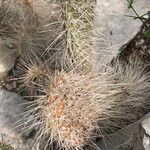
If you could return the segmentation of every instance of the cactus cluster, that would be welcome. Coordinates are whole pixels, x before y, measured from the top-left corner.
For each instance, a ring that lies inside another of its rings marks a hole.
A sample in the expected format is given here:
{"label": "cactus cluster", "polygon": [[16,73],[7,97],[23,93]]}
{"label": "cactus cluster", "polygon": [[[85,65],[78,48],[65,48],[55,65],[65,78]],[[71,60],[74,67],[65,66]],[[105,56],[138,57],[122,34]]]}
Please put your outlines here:
{"label": "cactus cluster", "polygon": [[[39,129],[33,139],[36,145],[42,145],[43,140],[47,140],[44,149],[54,142],[57,142],[60,149],[75,149],[79,150],[89,143],[95,145],[92,140],[97,137],[101,137],[114,131],[140,118],[148,110],[150,103],[150,88],[149,63],[143,63],[143,59],[145,55],[136,53],[132,54],[126,60],[124,56],[124,51],[119,54],[105,69],[98,72],[92,68],[92,58],[94,40],[93,27],[94,10],[95,1],[87,0],[62,0],[64,1],[56,0],[45,1],[39,0],[2,0],[0,6],[0,37],[5,42],[10,41],[8,45],[10,49],[16,56],[16,62],[12,72],[17,85],[17,92],[28,100],[28,104],[27,111],[22,114],[28,121],[20,125],[22,128],[21,133],[35,126]],[[32,122],[29,126],[28,122]]]}

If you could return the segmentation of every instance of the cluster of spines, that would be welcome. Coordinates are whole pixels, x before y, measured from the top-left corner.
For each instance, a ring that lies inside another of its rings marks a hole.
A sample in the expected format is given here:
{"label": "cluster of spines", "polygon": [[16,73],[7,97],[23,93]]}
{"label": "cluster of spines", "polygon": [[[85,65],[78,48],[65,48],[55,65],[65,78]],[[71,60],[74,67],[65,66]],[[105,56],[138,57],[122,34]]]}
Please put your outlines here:
{"label": "cluster of spines", "polygon": [[[39,124],[42,123],[41,132],[37,133],[38,140],[43,137],[47,135],[49,136],[48,141],[54,141],[58,142],[59,146],[68,149],[77,148],[75,149],[80,149],[90,141],[92,144],[92,139],[97,136],[102,136],[107,133],[109,133],[118,129],[125,125],[125,122],[132,122],[140,117],[144,114],[143,110],[148,106],[148,102],[149,94],[146,95],[144,94],[149,92],[149,73],[143,73],[145,67],[139,64],[138,59],[130,64],[130,65],[124,68],[118,64],[116,64],[116,68],[110,70],[104,73],[99,74],[95,73],[91,73],[83,75],[73,72],[66,73],[65,71],[60,71],[56,72],[52,75],[48,74],[45,76],[46,84],[42,85],[43,81],[40,84],[38,91],[40,88],[40,94],[38,95],[36,100],[32,102],[36,107],[32,108],[31,112],[35,112],[38,108],[38,116],[40,119]],[[33,116],[34,119],[34,113]]]}

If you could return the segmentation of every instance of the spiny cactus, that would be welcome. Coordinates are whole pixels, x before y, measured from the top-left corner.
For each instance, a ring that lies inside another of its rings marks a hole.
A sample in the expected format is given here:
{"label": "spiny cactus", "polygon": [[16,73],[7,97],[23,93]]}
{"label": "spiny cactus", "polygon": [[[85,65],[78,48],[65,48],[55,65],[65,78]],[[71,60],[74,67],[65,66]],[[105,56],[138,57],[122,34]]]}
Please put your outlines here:
{"label": "spiny cactus", "polygon": [[44,137],[48,135],[50,140],[46,142],[54,141],[58,142],[59,146],[66,149],[80,149],[89,142],[92,142],[92,139],[97,136],[103,136],[107,133],[109,133],[126,125],[126,123],[131,123],[143,116],[145,112],[149,107],[149,100],[150,96],[149,93],[150,89],[149,88],[150,84],[149,71],[145,68],[148,66],[144,66],[139,63],[140,59],[136,59],[130,64],[124,68],[119,64],[117,64],[116,69],[113,69],[108,72],[101,74],[95,74],[93,73],[85,75],[82,75],[70,72],[71,73],[60,72],[56,74],[53,80],[50,80],[50,83],[45,86],[41,88],[42,93],[37,100],[32,103],[36,105],[30,110],[34,112],[37,111],[37,114],[33,112],[33,118],[39,116],[39,123],[41,126],[41,131],[37,137],[38,142]]}
{"label": "spiny cactus", "polygon": [[[31,2],[27,0],[16,0],[18,1],[12,0],[5,0],[1,2],[0,11],[0,21],[1,19],[0,25],[1,31],[0,35],[2,39],[3,40],[10,41],[9,44],[11,47],[10,51],[15,50],[16,52],[16,56],[23,57],[21,58],[27,57],[26,60],[30,54],[35,54],[42,57],[47,57],[47,60],[48,58],[53,56],[53,61],[56,60],[56,52],[57,54],[57,63],[61,63],[61,58],[63,54],[63,50],[65,46],[64,32],[63,25],[63,20],[61,19],[62,13],[59,8],[60,5],[56,3],[41,2],[42,4],[45,3],[43,7],[47,5],[47,9],[51,9],[49,11],[55,10],[56,8],[56,14],[50,15],[49,18],[44,19],[46,18],[38,10],[40,6],[37,2]],[[52,60],[51,58],[51,62],[52,64]]]}
{"label": "spiny cactus", "polygon": [[[112,64],[102,73],[91,72],[85,75],[72,71],[67,73],[64,71],[57,71],[54,76],[49,74],[47,79],[44,85],[39,87],[40,92],[35,101],[31,102],[33,106],[30,111],[33,116],[32,119],[39,117],[39,123],[41,126],[39,133],[36,134],[37,143],[46,137],[48,137],[46,146],[47,146],[54,141],[58,142],[59,146],[66,149],[81,149],[88,143],[92,143],[92,138],[99,136],[103,136],[106,134],[121,128],[127,124],[131,123],[143,116],[149,109],[149,88],[150,84],[149,69],[149,54],[145,51],[144,55],[140,50],[138,52],[134,50],[138,41],[143,38],[144,42],[148,40],[148,37],[143,37],[146,28],[149,23],[149,20],[141,29],[135,38],[132,40],[132,44],[128,43],[125,47],[112,62]],[[141,43],[137,48],[141,50],[143,46]]]}
{"label": "spiny cactus", "polygon": [[91,60],[92,56],[92,51],[94,38],[93,27],[94,10],[93,9],[96,4],[96,1],[94,0],[65,0],[63,4],[63,12],[65,21],[65,25],[67,42],[67,48],[69,55],[70,58],[73,62],[73,67],[75,66],[78,71],[85,73],[89,72],[91,70],[92,64],[90,60]]}
{"label": "spiny cactus", "polygon": [[[21,133],[35,126],[39,126],[38,131],[34,137],[35,143],[41,145],[41,141],[46,141],[45,149],[56,140],[60,149],[82,149],[87,143],[93,143],[94,137],[101,137],[134,121],[141,117],[149,108],[150,89],[149,65],[146,63],[142,63],[143,59],[137,55],[133,55],[133,57],[128,57],[130,61],[126,62],[122,56],[122,51],[103,72],[97,72],[92,69],[91,64],[92,60],[87,62],[87,57],[91,59],[93,44],[91,47],[93,37],[92,32],[93,7],[95,3],[90,0],[76,1],[63,1],[63,4],[59,1],[50,1],[51,8],[56,8],[57,15],[48,15],[49,13],[43,14],[39,7],[46,8],[43,6],[48,6],[48,2],[24,0],[20,1],[10,0],[5,0],[0,8],[1,25],[0,29],[3,29],[0,35],[4,41],[10,39],[14,49],[19,57],[18,62],[15,67],[18,69],[12,71],[17,72],[16,78],[18,87],[17,91],[29,100],[24,105],[28,104],[27,111],[20,114],[27,122],[26,122],[15,127],[22,127]],[[86,63],[87,63],[86,69],[84,69]],[[58,68],[56,63],[59,63]],[[28,125],[28,122],[32,123]],[[3,14],[9,12],[5,15]]]}
{"label": "spiny cactus", "polygon": [[18,87],[19,90],[18,91],[22,92],[23,95],[26,96],[30,97],[31,96],[32,98],[42,92],[39,90],[48,84],[46,83],[49,82],[53,79],[55,75],[55,71],[49,67],[49,64],[45,63],[47,62],[44,62],[39,58],[37,56],[35,57],[31,55],[30,56],[29,58],[28,56],[28,60],[20,60],[18,66],[17,64],[17,69],[19,73],[18,72],[18,77],[14,78],[16,80]]}

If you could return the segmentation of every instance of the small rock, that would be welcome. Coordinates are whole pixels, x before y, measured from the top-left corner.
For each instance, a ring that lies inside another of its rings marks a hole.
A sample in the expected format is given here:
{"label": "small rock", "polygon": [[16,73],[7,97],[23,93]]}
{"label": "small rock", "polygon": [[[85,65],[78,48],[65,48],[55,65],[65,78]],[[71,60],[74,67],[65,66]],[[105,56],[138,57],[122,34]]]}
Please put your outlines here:
{"label": "small rock", "polygon": [[150,150],[150,113],[144,117],[141,124],[142,127],[145,132],[143,139],[143,146],[145,149],[146,150]]}
{"label": "small rock", "polygon": [[5,91],[6,90],[0,90],[0,143],[5,143],[11,146],[15,149],[20,150],[26,150],[30,149],[29,146],[31,142],[32,144],[32,137],[29,136],[32,134],[30,134],[34,129],[33,128],[29,128],[31,123],[32,122],[28,122],[28,120],[25,116],[26,107],[25,103],[27,103],[27,101],[22,99],[21,97],[14,93]]}
{"label": "small rock", "polygon": [[146,133],[146,134],[150,136],[150,114],[149,114],[145,116],[141,124]]}
{"label": "small rock", "polygon": [[9,49],[9,44],[4,41],[5,40],[0,39],[0,79],[3,79],[7,74],[9,70],[13,68],[15,59],[15,51],[10,48]]}
{"label": "small rock", "polygon": [[143,141],[143,145],[145,150],[150,150],[150,137],[145,135],[144,136]]}
{"label": "small rock", "polygon": [[[96,143],[97,147],[98,147],[102,150],[150,150],[150,113],[146,115],[138,121],[132,124],[127,126],[119,131],[115,132],[114,134],[108,135],[104,137],[97,142]],[[95,149],[91,148],[93,149],[88,148],[87,150],[96,150],[96,147]]]}

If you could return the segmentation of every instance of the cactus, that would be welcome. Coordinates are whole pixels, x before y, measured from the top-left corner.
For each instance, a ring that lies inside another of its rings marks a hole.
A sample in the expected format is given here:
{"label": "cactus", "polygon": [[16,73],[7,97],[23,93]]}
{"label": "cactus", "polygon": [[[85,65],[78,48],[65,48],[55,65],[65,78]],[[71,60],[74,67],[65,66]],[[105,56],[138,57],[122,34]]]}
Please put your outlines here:
{"label": "cactus", "polygon": [[80,0],[82,1],[74,0],[66,0],[63,5],[63,12],[65,20],[66,35],[67,41],[67,48],[68,52],[70,55],[69,56],[73,63],[73,67],[76,67],[76,70],[85,73],[89,72],[91,70],[92,64],[90,60],[92,57],[92,51],[94,38],[93,27],[93,22],[94,14],[93,9],[96,3],[96,1],[94,0]]}
{"label": "cactus", "polygon": [[[86,144],[91,143],[94,147],[93,139],[96,137],[102,137],[106,134],[110,134],[111,132],[121,128],[127,124],[131,123],[143,116],[149,107],[149,96],[150,86],[149,67],[148,62],[144,62],[145,55],[141,53],[132,52],[133,47],[130,44],[114,58],[104,71],[98,72],[92,68],[93,38],[93,8],[96,1],[87,0],[77,1],[71,0],[59,1],[50,1],[50,6],[48,2],[24,0],[5,0],[0,7],[0,16],[1,20],[0,29],[3,29],[0,35],[3,40],[10,41],[13,46],[12,48],[18,58],[17,62],[12,70],[16,73],[15,80],[18,86],[17,92],[24,96],[28,101],[24,106],[28,103],[27,111],[23,112],[24,119],[28,121],[16,127],[22,128],[21,133],[35,126],[39,125],[40,127],[34,138],[35,145],[42,145],[41,141],[45,143],[45,149],[54,142],[58,143],[59,148],[67,149],[82,149]],[[42,13],[41,8],[46,8],[44,7],[53,9],[52,15],[47,12]],[[137,49],[141,49],[143,45],[139,45]],[[135,45],[135,49],[137,44],[132,41]],[[129,50],[131,55],[127,54]],[[138,34],[135,39],[140,36]],[[124,55],[128,57],[125,59]],[[26,125],[30,122],[30,125]]]}
{"label": "cactus", "polygon": [[38,104],[38,109],[36,106],[33,110],[37,109],[39,114],[40,118],[39,124],[42,124],[41,131],[40,135],[37,135],[37,139],[39,140],[49,134],[49,142],[54,141],[58,142],[59,146],[66,149],[82,149],[82,147],[88,143],[92,143],[92,139],[97,136],[103,137],[106,133],[110,133],[124,126],[128,123],[131,123],[143,116],[145,112],[149,107],[149,74],[149,70],[146,74],[146,66],[139,64],[140,59],[135,60],[131,64],[124,68],[118,63],[115,68],[103,74],[91,74],[83,75],[72,73],[67,74],[63,72],[58,73],[55,77],[53,81],[51,80],[49,85],[43,89],[43,94],[39,96],[35,103]]}

